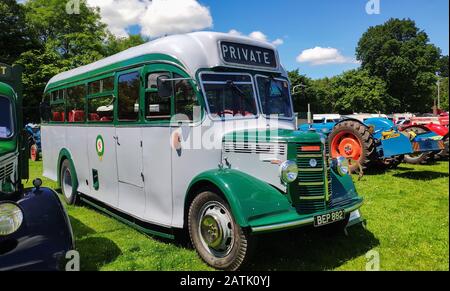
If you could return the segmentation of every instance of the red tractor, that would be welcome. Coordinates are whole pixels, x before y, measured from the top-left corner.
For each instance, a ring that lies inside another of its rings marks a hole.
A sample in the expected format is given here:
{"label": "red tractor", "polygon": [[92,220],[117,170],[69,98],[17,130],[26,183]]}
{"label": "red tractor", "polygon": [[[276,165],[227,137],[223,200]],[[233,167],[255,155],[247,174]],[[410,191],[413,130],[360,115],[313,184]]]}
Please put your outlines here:
{"label": "red tractor", "polygon": [[411,155],[405,155],[404,159],[407,163],[416,164],[420,164],[426,162],[431,159],[436,158],[448,158],[449,154],[449,127],[449,118],[448,114],[442,114],[439,116],[435,116],[413,117],[411,119],[402,121],[398,125],[399,130],[402,131],[415,134],[421,134],[425,132],[433,132],[436,136],[434,139],[443,141],[445,146],[444,150],[443,150],[438,153],[419,153]]}

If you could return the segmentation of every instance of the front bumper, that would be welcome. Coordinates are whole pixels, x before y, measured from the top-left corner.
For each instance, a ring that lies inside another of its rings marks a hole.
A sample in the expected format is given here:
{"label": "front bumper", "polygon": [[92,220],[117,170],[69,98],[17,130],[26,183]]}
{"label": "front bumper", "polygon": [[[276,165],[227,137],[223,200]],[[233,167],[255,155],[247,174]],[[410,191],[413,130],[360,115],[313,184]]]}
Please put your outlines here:
{"label": "front bumper", "polygon": [[344,209],[346,215],[350,215],[353,212],[357,210],[361,207],[363,203],[363,199],[360,197],[352,199],[347,205],[342,207],[338,207],[315,213],[306,215],[300,215],[295,209],[289,210],[289,211],[271,215],[270,216],[254,220],[249,223],[252,233],[263,233],[279,231],[289,229],[306,226],[314,224],[314,216],[326,214],[337,210]]}

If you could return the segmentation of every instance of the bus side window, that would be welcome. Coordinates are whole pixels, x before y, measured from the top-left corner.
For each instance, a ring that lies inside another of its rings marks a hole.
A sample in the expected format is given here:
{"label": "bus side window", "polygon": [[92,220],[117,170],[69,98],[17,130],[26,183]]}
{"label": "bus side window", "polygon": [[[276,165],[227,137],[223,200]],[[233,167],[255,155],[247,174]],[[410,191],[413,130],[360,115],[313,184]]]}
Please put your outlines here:
{"label": "bus side window", "polygon": [[[174,87],[175,95],[175,112],[177,121],[194,121],[194,108],[199,106],[196,94],[188,80],[177,80]],[[175,73],[174,75],[174,79],[181,79],[184,77]]]}
{"label": "bus side window", "polygon": [[65,120],[65,106],[64,102],[65,94],[65,90],[56,90],[51,93],[51,106],[50,104],[51,110],[51,121],[56,122],[64,122]]}
{"label": "bus side window", "polygon": [[139,107],[140,85],[140,76],[139,72],[132,72],[120,76],[118,82],[118,119],[121,121],[137,121],[139,118]]}
{"label": "bus side window", "polygon": [[145,115],[147,120],[156,121],[169,121],[171,117],[171,96],[163,98],[159,97],[158,91],[157,81],[160,76],[167,76],[170,78],[170,72],[161,72],[159,73],[152,73],[147,76],[147,86],[145,97]]}
{"label": "bus side window", "polygon": [[68,117],[67,121],[70,123],[83,122],[85,121],[85,99],[86,91],[84,85],[79,85],[67,89],[67,112]]}
{"label": "bus side window", "polygon": [[114,96],[106,96],[99,97],[93,98],[88,99],[88,120],[91,122],[112,122],[114,119]]}

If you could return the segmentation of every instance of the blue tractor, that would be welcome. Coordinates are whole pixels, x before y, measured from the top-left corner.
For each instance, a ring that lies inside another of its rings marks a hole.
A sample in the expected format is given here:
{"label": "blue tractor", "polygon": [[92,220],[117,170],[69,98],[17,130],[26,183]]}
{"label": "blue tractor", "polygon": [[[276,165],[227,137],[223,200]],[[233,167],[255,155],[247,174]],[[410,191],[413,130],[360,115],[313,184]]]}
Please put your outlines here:
{"label": "blue tractor", "polygon": [[387,118],[383,117],[371,117],[370,115],[362,116],[352,115],[354,116],[343,116],[337,119],[320,118],[316,118],[313,123],[303,124],[298,128],[302,131],[311,130],[311,129],[322,132],[328,136],[330,152],[333,158],[340,156],[344,157],[350,160],[351,166],[351,171],[362,171],[370,167],[375,166],[387,168],[396,168],[403,160],[404,155],[415,153],[441,151],[444,147],[443,142],[435,139],[436,134],[430,131],[417,134],[410,132],[400,132],[393,122]]}
{"label": "blue tractor", "polygon": [[40,125],[30,123],[25,126],[25,129],[29,136],[28,140],[29,144],[30,152],[30,157],[32,161],[39,161],[40,157],[41,149],[41,134]]}

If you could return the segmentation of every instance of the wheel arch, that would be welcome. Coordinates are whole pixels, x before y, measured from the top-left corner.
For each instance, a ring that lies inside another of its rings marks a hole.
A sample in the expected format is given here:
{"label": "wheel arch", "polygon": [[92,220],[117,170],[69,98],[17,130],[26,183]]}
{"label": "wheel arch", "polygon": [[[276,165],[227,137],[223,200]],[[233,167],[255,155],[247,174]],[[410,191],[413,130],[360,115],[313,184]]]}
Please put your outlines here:
{"label": "wheel arch", "polygon": [[215,169],[200,174],[194,178],[188,188],[185,198],[185,209],[184,224],[186,225],[188,211],[191,203],[195,198],[198,191],[204,187],[211,187],[219,191],[218,195],[222,196],[228,203],[230,207],[237,224],[244,228],[249,226],[252,219],[258,217],[281,211],[285,211],[292,207],[287,198],[279,190],[267,183],[254,177],[240,171],[231,169]]}
{"label": "wheel arch", "polygon": [[75,183],[73,186],[76,191],[78,188],[78,179],[74,163],[71,155],[69,150],[65,148],[64,148],[62,149],[61,149],[58,157],[57,172],[57,182],[60,188],[61,186],[61,178],[60,176],[62,163],[66,160],[68,160],[70,165],[70,169],[72,174],[74,178]]}

